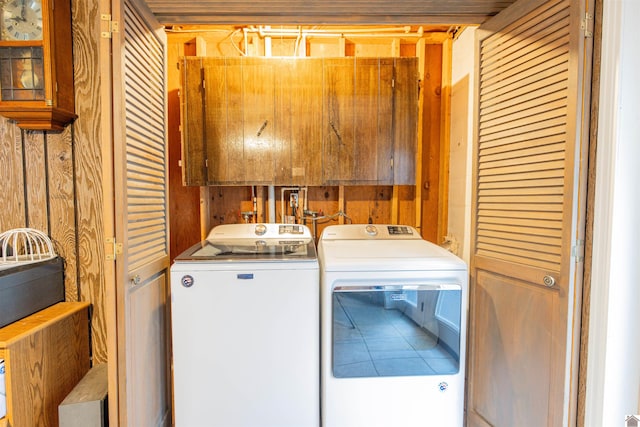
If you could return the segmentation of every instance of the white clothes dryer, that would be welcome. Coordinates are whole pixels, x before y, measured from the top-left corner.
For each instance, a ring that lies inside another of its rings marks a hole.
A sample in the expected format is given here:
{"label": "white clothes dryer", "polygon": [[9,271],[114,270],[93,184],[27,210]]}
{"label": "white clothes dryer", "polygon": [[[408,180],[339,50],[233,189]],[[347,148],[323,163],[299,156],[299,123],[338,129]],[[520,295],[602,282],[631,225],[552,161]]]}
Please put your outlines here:
{"label": "white clothes dryer", "polygon": [[214,227],[205,241],[194,246],[176,258],[171,271],[172,344],[174,381],[174,414],[176,427],[205,427],[213,426],[236,427],[317,427],[320,423],[319,382],[319,270],[314,240],[307,226],[292,224],[231,224]]}
{"label": "white clothes dryer", "polygon": [[398,225],[364,225],[351,224],[325,227],[318,244],[318,256],[320,267],[321,313],[321,418],[324,427],[391,426],[462,426],[464,415],[464,386],[465,350],[468,297],[468,270],[464,261],[442,248],[424,240],[413,227]]}

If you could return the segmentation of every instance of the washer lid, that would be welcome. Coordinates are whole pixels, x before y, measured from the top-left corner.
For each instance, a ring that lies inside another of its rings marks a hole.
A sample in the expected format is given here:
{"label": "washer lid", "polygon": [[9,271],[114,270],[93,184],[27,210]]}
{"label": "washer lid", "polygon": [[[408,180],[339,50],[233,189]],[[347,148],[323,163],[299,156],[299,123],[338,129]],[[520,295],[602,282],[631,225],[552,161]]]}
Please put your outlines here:
{"label": "washer lid", "polygon": [[297,224],[226,224],[214,227],[210,232],[206,240],[193,246],[177,257],[175,261],[258,261],[304,261],[316,259],[316,249],[309,229],[305,226]]}

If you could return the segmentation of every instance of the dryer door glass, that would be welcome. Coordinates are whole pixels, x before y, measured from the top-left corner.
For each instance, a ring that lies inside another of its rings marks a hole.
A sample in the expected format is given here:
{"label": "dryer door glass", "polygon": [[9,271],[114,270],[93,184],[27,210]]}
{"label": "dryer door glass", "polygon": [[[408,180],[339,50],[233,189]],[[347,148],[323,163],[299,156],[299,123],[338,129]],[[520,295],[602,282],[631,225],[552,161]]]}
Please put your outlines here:
{"label": "dryer door glass", "polygon": [[419,285],[339,286],[334,288],[332,300],[333,375],[337,378],[432,375],[447,375],[459,373],[460,351],[461,286],[455,284]]}

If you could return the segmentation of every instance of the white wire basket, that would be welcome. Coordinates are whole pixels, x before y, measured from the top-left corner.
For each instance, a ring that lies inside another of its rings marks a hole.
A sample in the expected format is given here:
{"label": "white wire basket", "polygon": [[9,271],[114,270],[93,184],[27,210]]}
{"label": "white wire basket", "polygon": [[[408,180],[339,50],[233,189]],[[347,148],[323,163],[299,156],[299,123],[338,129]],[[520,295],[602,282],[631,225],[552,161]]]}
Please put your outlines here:
{"label": "white wire basket", "polygon": [[30,228],[17,228],[0,233],[0,265],[10,266],[20,263],[29,263],[43,261],[51,259],[57,256],[54,249],[51,239],[45,234],[38,230]]}

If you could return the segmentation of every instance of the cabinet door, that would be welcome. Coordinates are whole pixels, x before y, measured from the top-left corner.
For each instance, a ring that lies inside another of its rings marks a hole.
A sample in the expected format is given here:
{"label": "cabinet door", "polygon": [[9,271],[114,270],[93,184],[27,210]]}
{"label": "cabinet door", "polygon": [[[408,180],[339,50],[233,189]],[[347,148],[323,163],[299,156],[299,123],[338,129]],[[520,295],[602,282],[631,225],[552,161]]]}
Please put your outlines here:
{"label": "cabinet door", "polygon": [[373,59],[357,58],[355,62],[354,130],[355,134],[354,156],[357,160],[354,165],[352,180],[357,183],[393,184],[392,164],[393,148],[393,78],[394,66],[393,59]]}
{"label": "cabinet door", "polygon": [[323,75],[321,58],[280,59],[276,64],[275,119],[275,185],[322,185],[322,83]]}
{"label": "cabinet door", "polygon": [[[232,155],[232,145],[228,143],[228,124],[227,109],[228,97],[225,58],[202,58],[202,85],[205,89],[201,107],[204,119],[202,124],[203,130],[204,160],[206,164],[206,184],[216,183],[222,180],[227,180],[230,174],[228,168],[229,164],[228,157]],[[192,117],[188,122],[195,121]],[[191,86],[197,83],[191,81]],[[192,158],[191,161],[199,162]]]}
{"label": "cabinet door", "polygon": [[206,142],[207,185],[228,184],[251,184],[272,183],[274,172],[274,98],[275,78],[274,65],[263,58],[203,58],[203,75],[205,91],[204,100],[204,138]]}
{"label": "cabinet door", "polygon": [[242,110],[244,137],[242,146],[244,155],[243,161],[234,167],[245,173],[241,181],[258,184],[263,183],[268,184],[273,183],[274,173],[274,128],[274,122],[275,62],[264,58],[244,57],[242,61]]}
{"label": "cabinet door", "polygon": [[394,139],[397,133],[396,127],[405,126],[402,115],[395,112],[394,65],[394,58],[338,58],[325,60],[324,73],[324,156],[325,184],[394,184],[393,162],[395,153],[394,148]]}
{"label": "cabinet door", "polygon": [[187,57],[182,60],[182,86],[181,95],[182,127],[182,177],[184,185],[204,185],[206,180],[206,173],[205,162],[206,158],[203,119],[204,121],[203,100],[204,93],[202,82],[202,58]]}
{"label": "cabinet door", "polygon": [[342,184],[351,180],[354,161],[354,136],[354,110],[353,106],[355,86],[354,81],[354,58],[332,58],[324,60],[323,71],[324,75],[323,98],[323,169],[324,173],[323,178],[324,183],[329,185]]}

